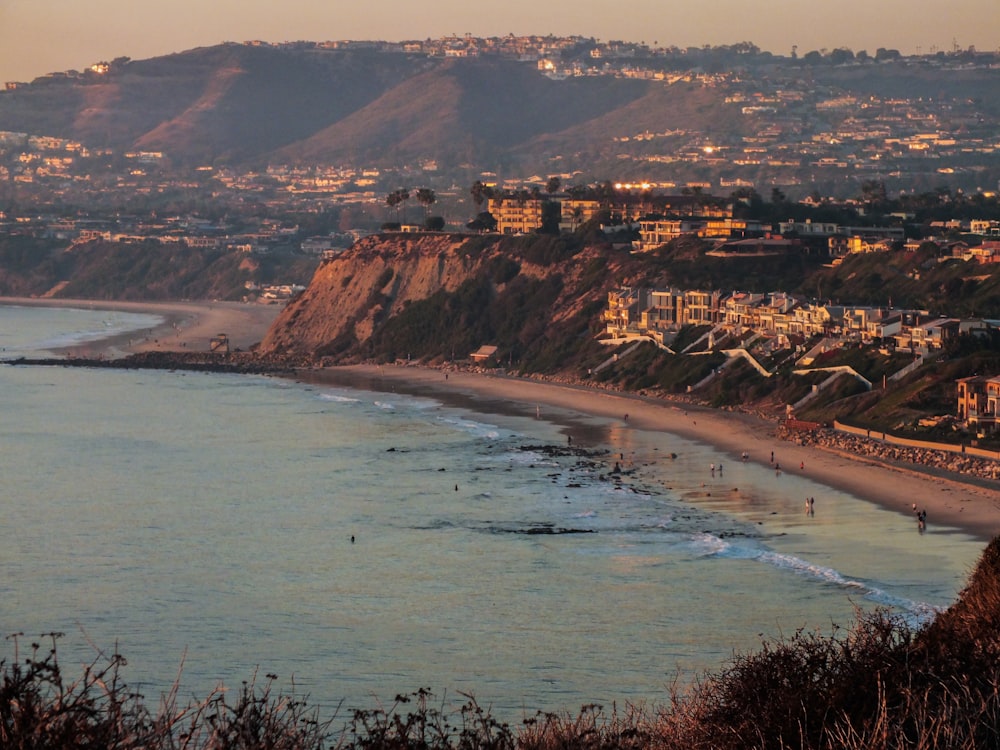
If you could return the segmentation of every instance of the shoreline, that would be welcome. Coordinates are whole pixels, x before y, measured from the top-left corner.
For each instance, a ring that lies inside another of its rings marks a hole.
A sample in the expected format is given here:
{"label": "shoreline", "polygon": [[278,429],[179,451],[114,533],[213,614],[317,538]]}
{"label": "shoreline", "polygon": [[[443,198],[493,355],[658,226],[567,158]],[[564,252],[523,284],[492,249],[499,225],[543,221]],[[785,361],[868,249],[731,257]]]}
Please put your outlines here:
{"label": "shoreline", "polygon": [[[750,414],[571,384],[461,370],[446,370],[414,365],[353,365],[298,371],[291,377],[322,382],[354,381],[358,388],[377,384],[405,387],[414,394],[460,398],[472,409],[494,402],[517,413],[533,415],[544,407],[561,411],[565,435],[586,423],[605,431],[667,433],[715,447],[733,464],[747,451],[750,461],[772,467],[771,450],[783,473],[803,474],[816,482],[911,517],[913,504],[928,511],[929,527],[950,526],[987,542],[1000,533],[1000,492],[986,484],[962,481],[961,477],[927,473],[918,469],[818,445],[804,444],[778,436],[778,424]],[[0,298],[0,304],[106,310],[161,315],[165,320],[139,341],[135,332],[64,349],[66,355],[115,358],[149,352],[208,353],[210,338],[224,332],[229,336],[231,350],[247,350],[262,339],[282,307],[228,302],[132,302],[23,298]]]}
{"label": "shoreline", "polygon": [[[928,512],[928,528],[947,525],[988,542],[1000,533],[1000,494],[994,489],[955,478],[933,475],[911,468],[816,445],[802,445],[778,436],[779,425],[748,414],[566,384],[456,370],[443,371],[420,366],[396,365],[352,365],[330,369],[368,380],[407,385],[416,393],[445,396],[454,392],[473,400],[484,399],[519,404],[521,413],[532,414],[538,406],[559,409],[564,413],[602,422],[607,430],[639,430],[649,433],[667,433],[717,448],[731,464],[739,462],[745,450],[749,461],[772,467],[771,450],[783,474],[800,474],[812,480],[912,518],[914,504]],[[321,381],[323,371],[317,370]]]}
{"label": "shoreline", "polygon": [[61,348],[57,352],[69,356],[118,358],[132,354],[148,352],[209,352],[212,338],[222,333],[227,335],[232,351],[249,349],[260,341],[281,310],[283,306],[223,301],[204,302],[192,301],[140,302],[72,299],[0,297],[0,306],[46,307],[53,308],[95,310],[155,315],[162,317],[163,322],[146,332],[135,331]]}

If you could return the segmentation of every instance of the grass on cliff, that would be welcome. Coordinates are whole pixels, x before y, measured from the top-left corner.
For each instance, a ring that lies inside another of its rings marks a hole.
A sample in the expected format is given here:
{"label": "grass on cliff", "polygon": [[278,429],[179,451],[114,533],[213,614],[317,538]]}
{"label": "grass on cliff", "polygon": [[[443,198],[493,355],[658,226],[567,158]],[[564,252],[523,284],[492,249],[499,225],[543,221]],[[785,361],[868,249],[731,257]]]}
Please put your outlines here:
{"label": "grass on cliff", "polygon": [[321,717],[304,697],[275,691],[276,675],[252,679],[235,692],[217,691],[204,700],[180,706],[176,686],[153,707],[123,681],[125,661],[119,654],[101,655],[77,677],[65,676],[57,659],[57,633],[44,636],[27,646],[21,634],[6,637],[12,654],[0,662],[0,747],[21,750],[40,748],[106,748],[164,750],[363,748],[369,750],[614,750],[619,749],[726,750],[798,748],[802,750],[946,750],[1000,747],[1000,536],[987,546],[959,601],[919,631],[883,611],[858,615],[850,629],[835,627],[830,635],[801,631],[784,640],[764,642],[758,651],[737,656],[718,673],[706,675],[686,693],[672,692],[659,705],[614,707],[584,706],[575,716],[536,712],[515,727],[497,720],[471,697],[453,710],[427,690],[397,697],[391,705],[351,712],[349,717]]}

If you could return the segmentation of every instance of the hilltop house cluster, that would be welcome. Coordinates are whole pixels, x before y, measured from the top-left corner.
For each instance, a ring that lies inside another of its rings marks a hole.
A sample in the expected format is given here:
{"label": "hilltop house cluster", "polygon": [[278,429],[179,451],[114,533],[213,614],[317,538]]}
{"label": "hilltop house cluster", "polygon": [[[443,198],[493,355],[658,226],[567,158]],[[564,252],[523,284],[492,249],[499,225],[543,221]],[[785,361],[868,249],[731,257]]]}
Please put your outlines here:
{"label": "hilltop house cluster", "polygon": [[[928,311],[813,303],[784,292],[762,293],[685,290],[669,288],[622,288],[610,291],[604,317],[607,344],[647,340],[669,351],[680,329],[685,326],[704,327],[704,333],[678,353],[705,354],[721,351],[731,358],[740,356],[766,376],[771,374],[751,352],[767,359],[785,350],[799,368],[810,368],[822,354],[850,343],[882,347],[883,351],[906,352],[913,354],[913,362],[893,377],[901,377],[937,353],[958,334],[997,328],[998,321],[966,320],[929,315]],[[996,429],[1000,396],[1000,377],[977,377],[958,381],[958,417],[969,427],[986,432]]]}
{"label": "hilltop house cluster", "polygon": [[[850,343],[891,347],[894,351],[925,355],[939,351],[953,338],[961,333],[989,328],[990,322],[932,316],[927,311],[813,303],[785,292],[762,293],[683,290],[672,288],[626,288],[610,291],[604,316],[607,337],[616,342],[645,338],[667,348],[682,326],[705,326],[710,328],[701,339],[683,352],[714,350],[728,346],[746,348],[753,344],[770,353],[783,349],[792,349],[802,353],[800,364],[808,365],[819,353]],[[803,346],[817,337],[822,340],[807,351]]]}
{"label": "hilltop house cluster", "polygon": [[[488,200],[488,210],[496,221],[496,232],[509,235],[526,234],[542,228],[548,217],[557,216],[559,231],[572,231],[605,211],[619,227],[625,226],[636,231],[639,237],[632,241],[632,250],[641,252],[654,250],[683,235],[692,235],[714,242],[716,246],[707,253],[713,256],[781,255],[802,252],[823,244],[834,261],[855,253],[887,252],[895,249],[916,250],[920,241],[906,241],[903,226],[849,226],[825,222],[781,222],[776,226],[734,216],[734,202],[729,199],[694,193],[677,195],[655,194],[643,185],[640,193],[631,192],[632,185],[620,185],[614,198],[602,199],[565,194],[532,194],[526,191],[501,191]],[[984,238],[980,244],[972,245],[964,241],[948,242],[946,249],[950,254],[983,263],[1000,263],[1000,221],[974,220],[969,222],[943,222],[938,230],[958,229]]]}

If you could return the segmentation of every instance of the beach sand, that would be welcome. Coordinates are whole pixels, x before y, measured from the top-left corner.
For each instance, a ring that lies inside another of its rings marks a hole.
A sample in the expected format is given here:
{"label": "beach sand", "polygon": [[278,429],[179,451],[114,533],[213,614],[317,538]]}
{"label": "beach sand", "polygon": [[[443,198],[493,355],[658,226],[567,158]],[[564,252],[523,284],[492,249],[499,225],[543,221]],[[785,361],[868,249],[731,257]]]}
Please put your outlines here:
{"label": "beach sand", "polygon": [[[413,390],[431,395],[459,395],[470,401],[501,401],[527,416],[553,409],[603,423],[610,429],[669,433],[717,447],[731,464],[739,461],[746,450],[750,460],[770,466],[772,452],[783,473],[803,473],[817,482],[912,517],[912,504],[927,510],[929,523],[954,527],[986,541],[1000,533],[1000,493],[995,489],[861,457],[777,438],[777,424],[750,415],[576,386],[465,371],[445,371],[417,366],[365,365],[332,369],[358,381],[407,384]],[[96,301],[5,298],[0,304],[26,304],[115,310],[163,315],[164,323],[152,331],[80,346],[73,354],[92,357],[97,352],[110,356],[148,350],[177,351],[208,350],[211,338],[226,332],[233,348],[246,349],[262,339],[281,307],[225,302],[121,303]]]}
{"label": "beach sand", "polygon": [[62,352],[68,355],[87,357],[99,355],[117,357],[127,354],[149,351],[210,351],[212,338],[224,333],[229,341],[231,350],[246,350],[260,341],[281,310],[282,306],[220,301],[208,302],[122,302],[91,300],[0,297],[0,305],[38,306],[103,310],[157,315],[163,318],[163,323],[149,331],[134,332],[99,341],[80,344]]}

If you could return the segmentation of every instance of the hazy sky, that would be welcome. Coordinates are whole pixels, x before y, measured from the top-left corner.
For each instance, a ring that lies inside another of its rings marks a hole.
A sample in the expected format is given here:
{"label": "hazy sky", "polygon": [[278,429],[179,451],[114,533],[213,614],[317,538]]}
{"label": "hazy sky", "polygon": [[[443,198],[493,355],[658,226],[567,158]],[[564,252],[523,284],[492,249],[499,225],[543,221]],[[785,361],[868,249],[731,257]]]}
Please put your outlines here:
{"label": "hazy sky", "polygon": [[949,0],[933,3],[916,0],[766,0],[757,3],[744,0],[631,0],[622,3],[609,0],[81,0],[79,0],[0,0],[0,80],[29,80],[44,73],[85,68],[95,62],[123,56],[139,59],[230,41],[250,40],[415,39],[469,33],[479,36],[514,34],[582,35],[606,40],[619,39],[685,47],[750,41],[765,49],[787,55],[796,44],[800,55],[811,50],[842,47],[873,52],[879,47],[894,48],[906,54],[958,47],[997,51],[1000,47],[1000,0]]}

